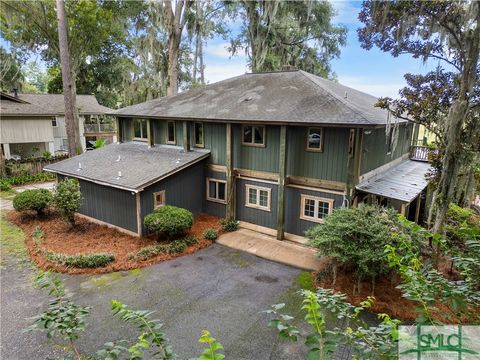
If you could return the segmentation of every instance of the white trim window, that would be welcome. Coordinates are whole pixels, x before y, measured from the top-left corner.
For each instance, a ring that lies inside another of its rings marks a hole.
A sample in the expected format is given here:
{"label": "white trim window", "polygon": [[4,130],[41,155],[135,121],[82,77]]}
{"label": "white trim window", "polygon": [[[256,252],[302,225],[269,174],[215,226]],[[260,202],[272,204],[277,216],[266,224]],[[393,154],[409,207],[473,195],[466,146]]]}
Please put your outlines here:
{"label": "white trim window", "polygon": [[267,211],[271,211],[271,190],[270,188],[255,186],[256,185],[245,184],[245,206],[262,210]]}
{"label": "white trim window", "polygon": [[52,127],[57,127],[58,126],[57,119],[55,118],[53,119],[52,120]]}
{"label": "white trim window", "polygon": [[201,122],[195,122],[194,125],[194,139],[195,147],[199,147],[203,148],[204,146],[204,124]]}
{"label": "white trim window", "polygon": [[255,125],[242,125],[242,144],[245,145],[250,146],[265,147],[265,136],[266,132],[265,130],[265,126]]}
{"label": "white trim window", "polygon": [[332,212],[333,208],[334,199],[330,199],[318,197],[313,196],[305,194],[301,194],[301,198],[300,219],[316,222],[323,223],[326,216]]}
{"label": "white trim window", "polygon": [[154,203],[154,209],[156,209],[160,207],[165,205],[166,203],[165,190],[163,190],[153,193]]}
{"label": "white trim window", "polygon": [[224,203],[226,203],[226,191],[227,193],[226,185],[226,181],[224,180],[215,179],[211,178],[207,178],[206,184],[206,188],[207,200],[215,202]]}
{"label": "white trim window", "polygon": [[169,144],[176,144],[176,135],[175,122],[173,121],[167,121],[167,134],[166,143]]}
{"label": "white trim window", "polygon": [[310,127],[309,129],[308,127],[306,149],[309,151],[321,152],[323,151],[324,129],[322,128],[316,128]]}
{"label": "white trim window", "polygon": [[133,128],[134,126],[134,140],[146,141],[148,136],[147,133],[147,120],[143,119],[134,119]]}

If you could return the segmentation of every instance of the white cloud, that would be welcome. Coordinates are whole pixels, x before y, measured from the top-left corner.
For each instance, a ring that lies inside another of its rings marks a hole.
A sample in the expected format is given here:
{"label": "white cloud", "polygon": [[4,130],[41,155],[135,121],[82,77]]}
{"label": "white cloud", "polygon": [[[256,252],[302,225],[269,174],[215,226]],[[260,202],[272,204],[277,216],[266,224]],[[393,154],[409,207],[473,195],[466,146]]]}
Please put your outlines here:
{"label": "white cloud", "polygon": [[205,53],[208,55],[226,59],[230,58],[231,55],[227,49],[230,45],[230,44],[226,42],[221,42],[223,43],[212,44],[208,44],[205,49]]}
{"label": "white cloud", "polygon": [[406,85],[405,82],[399,81],[397,80],[392,82],[392,79],[385,78],[385,81],[373,80],[371,78],[358,76],[338,76],[338,81],[342,84],[377,97],[387,97],[398,98],[398,91]]}
{"label": "white cloud", "polygon": [[339,23],[347,25],[348,24],[358,24],[359,22],[358,18],[358,14],[361,8],[361,2],[357,1],[350,1],[334,0],[330,2],[337,13],[333,20],[334,23]]}
{"label": "white cloud", "polygon": [[205,76],[208,83],[212,83],[216,82],[236,76],[244,74],[249,71],[246,65],[246,61],[236,60],[236,61],[220,63],[211,63],[206,65],[205,72]]}

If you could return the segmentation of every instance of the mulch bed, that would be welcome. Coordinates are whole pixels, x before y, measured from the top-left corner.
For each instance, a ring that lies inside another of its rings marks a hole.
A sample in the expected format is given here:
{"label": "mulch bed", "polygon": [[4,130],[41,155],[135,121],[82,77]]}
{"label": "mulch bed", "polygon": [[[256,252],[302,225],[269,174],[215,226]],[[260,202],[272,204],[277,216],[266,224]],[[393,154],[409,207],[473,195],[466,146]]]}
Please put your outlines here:
{"label": "mulch bed", "polygon": [[[319,288],[331,289],[338,293],[342,293],[347,295],[347,301],[357,306],[369,296],[375,296],[374,306],[369,310],[375,313],[385,313],[396,319],[404,321],[408,323],[413,323],[419,314],[414,310],[419,303],[405,299],[400,290],[395,287],[400,284],[400,279],[394,274],[377,279],[374,286],[374,291],[372,292],[372,281],[365,281],[361,283],[361,291],[353,293],[357,282],[352,274],[339,266],[335,285],[332,282],[332,275],[329,274],[317,279],[318,275],[322,270],[313,274],[315,280],[314,285]],[[439,320],[445,323],[454,324],[460,323],[455,318],[446,319],[440,316],[440,314],[449,314],[450,310],[446,305],[439,303],[436,305],[439,316],[434,316]],[[444,272],[449,279],[456,278],[456,276],[445,272],[449,269],[449,264],[445,261],[440,264],[439,269]]]}
{"label": "mulch bed", "polygon": [[[144,260],[127,258],[129,254],[134,253],[144,247],[164,242],[156,239],[154,235],[140,238],[123,233],[113,228],[93,223],[83,218],[76,217],[76,228],[71,228],[69,224],[57,214],[51,211],[41,218],[35,216],[23,215],[13,210],[6,214],[6,218],[24,231],[28,253],[40,269],[72,274],[96,274],[127,270],[144,267],[180,256],[191,254],[213,243],[203,238],[203,231],[208,228],[212,228],[220,232],[219,218],[204,214],[199,215],[194,219],[194,223],[188,235],[195,235],[200,242],[190,246],[181,254],[159,254]],[[106,267],[88,269],[68,268],[45,259],[39,251],[32,238],[32,233],[38,225],[45,233],[41,243],[43,249],[58,253],[69,255],[103,253],[107,252],[115,255],[115,260]]]}

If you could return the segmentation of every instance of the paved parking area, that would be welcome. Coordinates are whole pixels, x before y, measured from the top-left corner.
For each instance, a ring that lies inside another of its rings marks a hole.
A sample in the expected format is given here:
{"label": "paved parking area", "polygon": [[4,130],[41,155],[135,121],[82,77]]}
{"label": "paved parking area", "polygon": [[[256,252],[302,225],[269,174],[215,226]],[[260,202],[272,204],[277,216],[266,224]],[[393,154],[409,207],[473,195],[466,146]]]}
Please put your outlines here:
{"label": "paved parking area", "polygon": [[[135,339],[136,333],[132,327],[112,318],[110,314],[110,299],[116,299],[136,309],[156,310],[155,317],[164,322],[164,329],[180,359],[187,359],[200,355],[202,347],[197,341],[202,329],[208,329],[224,345],[227,358],[236,360],[249,359],[303,359],[305,355],[302,345],[280,340],[275,331],[267,327],[269,315],[261,312],[276,303],[285,302],[290,313],[299,309],[300,300],[296,292],[298,288],[295,281],[300,272],[298,269],[266,260],[250,254],[216,244],[194,254],[138,270],[93,276],[64,276],[67,288],[75,293],[74,300],[79,303],[93,307],[86,331],[80,341],[80,348],[84,353],[92,354],[106,342],[123,338]],[[1,359],[42,359],[61,355],[62,351],[57,347],[52,347],[50,342],[43,333],[21,333],[32,321],[26,318],[36,315],[45,308],[47,299],[43,291],[32,288],[34,270],[31,265],[22,265],[12,258],[7,260],[1,270]]]}

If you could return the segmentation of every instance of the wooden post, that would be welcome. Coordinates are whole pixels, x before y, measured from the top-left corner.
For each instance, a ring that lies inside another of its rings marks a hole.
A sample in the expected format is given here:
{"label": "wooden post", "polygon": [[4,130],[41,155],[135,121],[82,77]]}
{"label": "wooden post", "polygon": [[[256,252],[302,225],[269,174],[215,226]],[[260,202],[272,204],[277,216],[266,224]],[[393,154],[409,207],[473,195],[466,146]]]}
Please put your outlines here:
{"label": "wooden post", "polygon": [[421,193],[420,193],[417,198],[416,205],[415,219],[415,223],[419,223],[420,208],[421,204]]}
{"label": "wooden post", "polygon": [[227,192],[227,197],[226,216],[227,220],[234,220],[235,198],[234,190],[235,184],[235,180],[233,170],[233,150],[232,127],[231,123],[226,123],[226,168]]}
{"label": "wooden post", "polygon": [[361,141],[362,133],[362,129],[354,129],[353,149],[353,153],[348,157],[347,166],[347,197],[351,203],[354,197],[355,191],[355,186],[357,185],[360,173],[360,168],[362,151],[361,147],[362,147]]}
{"label": "wooden post", "polygon": [[420,124],[416,123],[415,122],[414,127],[411,141],[411,145],[414,146],[418,145],[419,129]]}
{"label": "wooden post", "polygon": [[187,121],[183,121],[183,147],[185,152],[189,152],[190,150],[189,133],[188,129],[189,130],[188,122]]}
{"label": "wooden post", "polygon": [[407,204],[403,203],[401,205],[400,214],[404,216],[405,216],[406,212],[406,205]]}
{"label": "wooden post", "polygon": [[278,187],[277,210],[277,240],[283,240],[285,231],[284,227],[285,219],[285,189],[286,167],[287,146],[286,142],[286,127],[284,124],[280,129],[280,137],[279,160],[279,182]]}
{"label": "wooden post", "polygon": [[122,120],[121,122],[121,119],[117,117],[116,121],[117,133],[117,142],[120,143],[123,141]]}
{"label": "wooden post", "polygon": [[151,147],[155,146],[154,145],[154,138],[153,127],[153,123],[152,119],[147,119],[147,133],[148,145]]}

